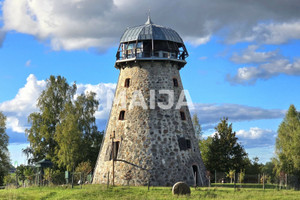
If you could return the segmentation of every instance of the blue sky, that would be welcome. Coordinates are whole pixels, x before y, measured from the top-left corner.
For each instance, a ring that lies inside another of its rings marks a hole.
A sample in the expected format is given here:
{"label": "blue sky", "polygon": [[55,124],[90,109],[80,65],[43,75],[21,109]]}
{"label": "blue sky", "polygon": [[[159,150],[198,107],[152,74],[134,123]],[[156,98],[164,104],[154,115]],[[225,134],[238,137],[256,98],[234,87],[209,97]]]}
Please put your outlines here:
{"label": "blue sky", "polygon": [[[99,130],[103,130],[110,110],[105,108],[107,91],[113,91],[120,71],[114,68],[116,50],[120,38],[126,27],[143,24],[146,20],[148,8],[151,8],[151,16],[154,23],[170,27],[178,32],[185,41],[189,54],[186,65],[181,71],[184,88],[189,91],[195,107],[191,112],[198,114],[205,136],[213,134],[215,125],[222,117],[227,116],[250,157],[258,156],[262,162],[268,161],[273,155],[277,128],[290,104],[294,104],[299,110],[300,60],[299,50],[300,40],[300,5],[296,0],[284,1],[275,0],[271,5],[266,1],[217,1],[213,2],[206,0],[173,1],[159,0],[142,2],[135,0],[124,1],[120,0],[113,1],[103,0],[99,1],[91,0],[44,1],[40,0],[0,0],[0,47],[0,109],[7,117],[7,132],[10,137],[9,148],[12,162],[24,163],[25,159],[20,150],[28,145],[24,132],[29,126],[26,119],[30,113],[36,111],[36,99],[45,86],[45,80],[51,75],[62,75],[71,83],[75,81],[79,86],[79,92],[91,90],[96,92],[100,101],[100,108],[96,115]],[[176,16],[177,8],[181,8]]]}

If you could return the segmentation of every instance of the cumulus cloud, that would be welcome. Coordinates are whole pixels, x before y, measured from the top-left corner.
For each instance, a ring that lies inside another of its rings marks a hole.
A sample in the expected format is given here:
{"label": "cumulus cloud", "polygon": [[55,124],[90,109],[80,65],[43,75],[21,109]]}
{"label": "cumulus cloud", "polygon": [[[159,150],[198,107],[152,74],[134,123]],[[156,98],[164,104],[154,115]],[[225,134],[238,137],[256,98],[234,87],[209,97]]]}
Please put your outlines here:
{"label": "cumulus cloud", "polygon": [[271,4],[268,0],[262,0],[254,3],[251,1],[229,1],[217,0],[213,1],[207,0],[174,1],[164,0],[149,0],[145,1],[133,0],[117,0],[113,1],[109,0],[50,0],[5,0],[3,4],[3,11],[4,29],[7,31],[11,30],[32,35],[41,40],[49,41],[54,50],[67,49],[65,50],[81,49],[85,49],[93,47],[101,49],[106,49],[117,43],[122,33],[127,26],[134,26],[145,22],[147,9],[151,8],[153,21],[159,24],[171,27],[177,31],[186,40],[193,44],[197,45],[209,42],[211,35],[218,34],[230,42],[261,40],[267,43],[278,43],[285,42],[291,39],[299,39],[299,4],[298,0],[290,0],[288,3],[281,0],[273,0]]}
{"label": "cumulus cloud", "polygon": [[228,74],[226,78],[231,84],[253,84],[259,79],[261,79],[266,80],[271,78],[280,74],[299,76],[300,74],[300,59],[296,58],[293,62],[291,62],[287,59],[280,59],[272,60],[268,63],[264,63],[257,66],[252,66],[239,68],[236,75],[232,76]]}
{"label": "cumulus cloud", "polygon": [[99,101],[99,108],[97,112],[95,113],[95,117],[99,120],[107,120],[109,116],[110,111],[113,100],[116,84],[110,83],[104,84],[106,83],[101,83],[96,85],[86,84],[78,84],[77,87],[78,88],[77,93],[78,94],[84,93],[85,94],[88,92],[92,92],[96,93],[96,99],[100,100]]}
{"label": "cumulus cloud", "polygon": [[204,130],[215,128],[215,124],[219,122],[222,117],[228,117],[230,121],[234,122],[235,121],[247,121],[265,119],[272,119],[283,118],[285,114],[285,110],[273,109],[265,109],[257,107],[254,107],[236,104],[201,104],[197,103],[199,104],[194,104],[194,109],[190,111],[197,114],[199,119],[200,124],[202,125]]}
{"label": "cumulus cloud", "polygon": [[276,138],[277,134],[276,132],[268,129],[263,129],[256,127],[252,127],[248,130],[240,130],[236,132],[236,136],[240,139],[239,140],[244,147],[249,148],[264,147],[273,146],[275,143]]}
{"label": "cumulus cloud", "polygon": [[[24,133],[25,129],[29,127],[27,120],[30,113],[39,111],[36,106],[37,100],[41,93],[46,87],[46,80],[39,80],[32,74],[30,74],[27,79],[27,83],[18,92],[14,99],[0,103],[0,111],[4,112],[7,117],[7,127],[10,133]],[[99,108],[96,113],[96,117],[102,127],[100,128],[104,128],[103,125],[108,117],[110,110],[110,106],[113,97],[116,84],[110,83],[100,83],[96,85],[86,84],[77,84],[78,89],[75,97],[82,93],[90,92],[91,91],[96,93],[96,97],[99,101]]]}
{"label": "cumulus cloud", "polygon": [[260,51],[262,52],[255,51],[260,47],[257,45],[249,45],[247,49],[243,50],[241,54],[235,53],[232,54],[231,60],[236,63],[260,63],[267,62],[271,60],[279,57],[278,50],[274,51],[264,52]]}
{"label": "cumulus cloud", "polygon": [[242,37],[236,36],[238,37],[233,37],[231,41],[233,43],[245,41],[250,42],[256,41],[257,42],[265,44],[274,44],[276,45],[288,42],[289,40],[296,39],[300,39],[300,22],[298,18],[298,21],[294,21],[278,23],[262,24],[260,24],[252,28],[252,29],[248,35],[242,35]]}

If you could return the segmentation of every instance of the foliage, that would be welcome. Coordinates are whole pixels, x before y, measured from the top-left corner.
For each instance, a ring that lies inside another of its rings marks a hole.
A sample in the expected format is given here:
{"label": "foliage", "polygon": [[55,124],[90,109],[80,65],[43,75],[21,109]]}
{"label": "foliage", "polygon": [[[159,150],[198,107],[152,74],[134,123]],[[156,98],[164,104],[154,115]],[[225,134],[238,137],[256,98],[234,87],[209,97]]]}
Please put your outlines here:
{"label": "foliage", "polygon": [[232,181],[234,178],[235,174],[235,170],[230,170],[228,171],[230,172],[226,173],[226,177],[230,178],[230,183],[232,183]]}
{"label": "foliage", "polygon": [[26,178],[29,182],[30,183],[32,183],[34,176],[34,169],[33,168],[28,166],[29,167],[26,167],[25,171],[24,169],[24,174]]}
{"label": "foliage", "polygon": [[7,134],[6,133],[6,118],[2,112],[0,112],[0,162],[0,185],[3,185],[4,178],[8,173],[10,166],[10,161],[8,149],[8,144],[9,138]]}
{"label": "foliage", "polygon": [[74,110],[71,103],[70,103],[66,105],[65,111],[62,115],[61,120],[62,122],[58,125],[56,129],[55,140],[56,140],[58,144],[56,149],[56,153],[58,160],[57,162],[60,167],[65,167],[68,171],[72,171],[78,163],[78,161],[83,159],[82,157],[83,155],[81,149],[83,145],[83,139],[82,141],[83,134],[79,129],[78,125],[77,124],[77,119],[75,115]]}
{"label": "foliage", "polygon": [[297,112],[294,105],[290,105],[288,110],[283,121],[280,125],[278,129],[278,136],[276,140],[276,153],[279,159],[279,162],[277,166],[279,168],[278,171],[283,171],[286,173],[296,173],[300,174],[300,147],[299,149],[300,143],[300,113]]}
{"label": "foliage", "polygon": [[257,157],[255,157],[251,160],[248,158],[245,159],[246,167],[245,165],[245,170],[247,174],[258,174],[262,173],[261,170],[261,169],[263,165],[264,164],[259,163],[259,158]]}
{"label": "foliage", "polygon": [[45,158],[49,159],[55,164],[53,169],[61,169],[63,172],[66,168],[71,171],[78,163],[89,160],[91,161],[92,165],[95,165],[99,149],[102,141],[103,133],[97,130],[96,121],[94,115],[98,107],[98,102],[95,98],[96,94],[92,93],[82,94],[75,98],[75,94],[77,88],[75,83],[70,86],[64,77],[58,76],[51,76],[47,81],[46,89],[43,91],[38,100],[38,104],[39,112],[31,113],[29,117],[29,121],[31,124],[31,128],[26,130],[27,135],[30,143],[30,148],[24,149],[23,152],[29,157],[31,162],[35,162]]}
{"label": "foliage", "polygon": [[9,174],[5,176],[4,179],[4,184],[6,185],[15,184],[16,183],[16,179],[14,175],[13,177],[11,174]]}
{"label": "foliage", "polygon": [[223,118],[219,124],[215,128],[216,132],[212,139],[212,141],[209,146],[209,150],[207,154],[207,161],[206,166],[208,170],[213,171],[217,170],[218,171],[225,172],[231,170],[235,170],[238,172],[243,169],[244,169],[245,165],[245,159],[247,158],[247,154],[242,146],[237,142],[238,138],[236,137],[236,133],[232,131],[232,124],[228,124],[228,118]]}
{"label": "foliage", "polygon": [[77,166],[75,171],[78,172],[82,173],[82,177],[84,178],[87,177],[88,174],[92,171],[92,167],[90,162],[88,161],[84,162],[82,162]]}
{"label": "foliage", "polygon": [[21,165],[17,167],[16,170],[16,175],[17,175],[19,180],[22,181],[22,182],[24,186],[24,182],[26,179],[26,177],[24,173],[26,168],[26,166],[22,165]]}
{"label": "foliage", "polygon": [[268,182],[271,183],[275,183],[276,179],[276,171],[274,171],[275,167],[275,164],[272,162],[269,162],[265,163],[263,166],[262,164],[261,171],[261,172],[268,175]]}
{"label": "foliage", "polygon": [[243,183],[245,178],[245,170],[241,170],[239,174],[239,179],[240,183]]}
{"label": "foliage", "polygon": [[47,168],[45,169],[44,170],[44,179],[49,182],[51,182],[52,170],[51,168]]}
{"label": "foliage", "polygon": [[199,141],[199,146],[201,153],[202,159],[204,163],[205,166],[208,166],[209,164],[209,160],[208,155],[209,157],[210,146],[212,143],[213,138],[211,137],[207,137],[207,139],[203,139]]}
{"label": "foliage", "polygon": [[199,119],[196,113],[195,113],[192,118],[192,120],[196,136],[198,139],[198,140],[202,140],[202,130],[201,126],[199,122]]}

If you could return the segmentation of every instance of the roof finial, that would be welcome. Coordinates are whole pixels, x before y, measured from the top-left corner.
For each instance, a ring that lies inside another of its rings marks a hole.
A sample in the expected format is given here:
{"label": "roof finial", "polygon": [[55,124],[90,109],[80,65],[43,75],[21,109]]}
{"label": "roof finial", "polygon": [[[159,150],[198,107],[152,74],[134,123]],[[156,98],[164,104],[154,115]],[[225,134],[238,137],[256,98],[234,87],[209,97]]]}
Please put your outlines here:
{"label": "roof finial", "polygon": [[148,14],[148,18],[145,24],[153,24],[153,22],[151,20],[150,14],[150,10],[149,8]]}

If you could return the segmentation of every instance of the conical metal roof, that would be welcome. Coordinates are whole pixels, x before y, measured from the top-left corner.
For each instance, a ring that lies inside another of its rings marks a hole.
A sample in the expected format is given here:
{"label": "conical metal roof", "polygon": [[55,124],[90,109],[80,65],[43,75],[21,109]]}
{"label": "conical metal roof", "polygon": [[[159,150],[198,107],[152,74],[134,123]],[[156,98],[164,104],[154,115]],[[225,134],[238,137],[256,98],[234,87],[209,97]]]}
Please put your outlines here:
{"label": "conical metal roof", "polygon": [[121,38],[120,43],[130,42],[140,40],[138,41],[145,40],[163,40],[170,41],[183,44],[183,40],[182,39],[177,32],[170,28],[164,27],[159,25],[153,24],[153,23],[148,15],[148,19],[146,23],[142,25],[133,27],[130,27],[126,29]]}

